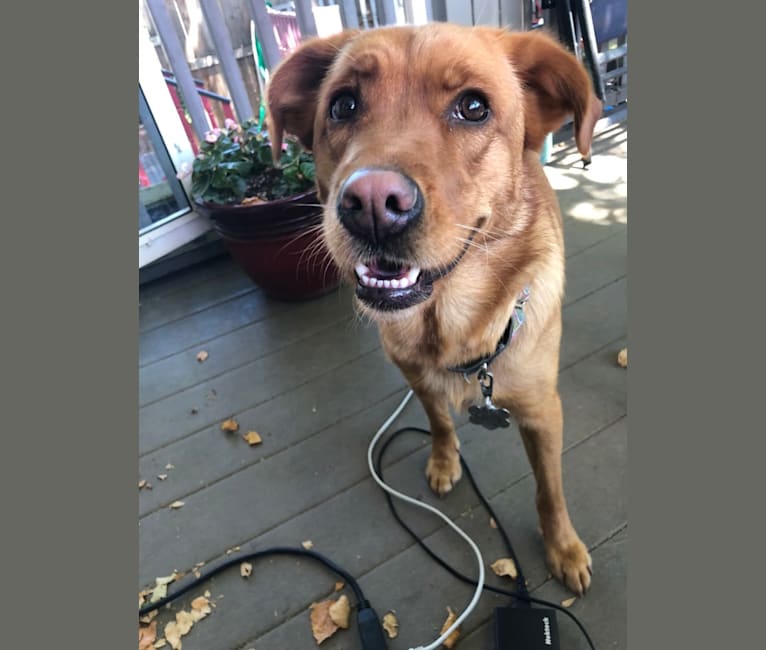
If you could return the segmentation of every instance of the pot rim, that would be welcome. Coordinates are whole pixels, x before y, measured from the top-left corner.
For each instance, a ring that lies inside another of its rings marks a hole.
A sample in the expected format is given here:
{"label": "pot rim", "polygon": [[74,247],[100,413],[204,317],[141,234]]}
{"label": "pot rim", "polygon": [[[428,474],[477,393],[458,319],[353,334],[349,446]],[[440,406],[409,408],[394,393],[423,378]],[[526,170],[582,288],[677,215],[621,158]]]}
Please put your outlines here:
{"label": "pot rim", "polygon": [[321,214],[315,215],[310,219],[288,220],[281,223],[277,221],[255,226],[237,227],[227,223],[222,222],[213,218],[212,221],[213,229],[219,234],[229,237],[246,240],[249,239],[258,239],[282,236],[306,231],[320,224],[322,220]]}
{"label": "pot rim", "polygon": [[[192,197],[192,200],[195,205],[206,209],[213,210],[222,209],[236,211],[251,209],[256,206],[279,206],[293,203],[297,200],[318,194],[316,189],[312,189],[305,192],[273,200],[247,204],[222,204],[211,202],[205,202],[199,201],[196,197]],[[316,206],[321,208],[321,203]]]}

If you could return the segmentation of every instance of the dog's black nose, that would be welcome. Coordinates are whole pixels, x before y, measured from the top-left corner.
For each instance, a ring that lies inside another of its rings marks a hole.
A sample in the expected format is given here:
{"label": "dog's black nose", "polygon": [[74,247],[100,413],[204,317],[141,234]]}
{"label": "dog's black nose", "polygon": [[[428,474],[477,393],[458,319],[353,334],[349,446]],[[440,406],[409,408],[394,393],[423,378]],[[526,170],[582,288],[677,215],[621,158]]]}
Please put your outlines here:
{"label": "dog's black nose", "polygon": [[337,212],[341,222],[350,233],[373,244],[380,244],[390,237],[401,233],[416,222],[423,212],[423,200],[417,184],[408,176],[393,170],[374,168],[363,168],[352,173],[343,184],[338,199]]}

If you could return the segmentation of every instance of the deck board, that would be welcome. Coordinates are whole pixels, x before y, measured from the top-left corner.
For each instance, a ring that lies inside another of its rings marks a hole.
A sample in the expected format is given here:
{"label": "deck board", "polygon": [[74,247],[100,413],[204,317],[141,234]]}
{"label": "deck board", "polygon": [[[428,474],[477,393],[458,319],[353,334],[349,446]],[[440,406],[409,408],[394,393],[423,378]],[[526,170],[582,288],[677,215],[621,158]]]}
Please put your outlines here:
{"label": "deck board", "polygon": [[[307,539],[358,577],[379,615],[395,608],[403,633],[388,645],[393,650],[428,642],[436,636],[448,605],[460,609],[473,593],[430,562],[394,522],[366,469],[366,447],[371,436],[404,395],[406,386],[398,370],[385,359],[375,328],[354,317],[349,288],[303,304],[270,301],[228,258],[220,258],[140,288],[140,346],[139,477],[149,480],[153,489],[139,491],[139,587],[175,570],[187,571],[203,560],[207,568],[230,557],[225,551],[239,545],[242,552],[277,545],[298,545]],[[595,560],[593,591],[572,605],[600,648],[626,649],[627,441],[627,373],[616,365],[617,350],[627,345],[627,218],[625,202],[626,127],[610,129],[594,142],[594,162],[587,171],[573,165],[579,156],[570,148],[559,149],[546,172],[559,184],[567,252],[567,275],[559,385],[565,421],[564,480],[572,518]],[[317,646],[309,634],[308,605],[331,595],[336,578],[321,567],[293,559],[278,558],[258,563],[247,581],[234,570],[215,578],[173,605],[175,611],[209,588],[218,607],[183,639],[184,650],[309,650]],[[546,575],[534,508],[534,481],[515,425],[504,431],[487,432],[471,425],[463,414],[456,418],[463,454],[511,534],[534,594],[559,602],[569,594]],[[497,532],[491,529],[466,481],[461,481],[445,500],[431,494],[423,474],[429,444],[427,438],[412,433],[393,443],[385,475],[393,485],[438,506],[475,536],[489,563],[502,552]],[[415,529],[470,574],[476,570],[469,554],[440,521],[411,511],[404,513]],[[491,612],[506,600],[486,594],[465,626],[458,650],[487,648]],[[219,423],[234,415],[244,431],[258,430],[263,444],[250,448],[240,435],[222,433]],[[321,644],[330,650],[359,648],[354,626]],[[565,646],[574,650],[587,647],[576,628],[559,615]],[[421,406],[413,400],[395,426],[428,424]],[[202,364],[194,356],[203,348],[211,355]],[[175,499],[186,502],[180,510],[167,508]],[[160,631],[173,613],[160,613]]]}
{"label": "deck board", "polygon": [[[295,342],[309,338],[328,327],[350,319],[353,315],[350,291],[346,289],[316,302],[306,302],[295,305],[289,318],[266,318],[219,336],[203,346],[199,346],[178,353],[142,367],[139,376],[140,383],[139,398],[142,405],[153,402],[284,348]],[[198,347],[203,347],[209,356],[203,363],[197,362]],[[239,306],[229,305],[230,309],[236,310]]]}
{"label": "deck board", "polygon": [[344,323],[331,325],[316,336],[299,342],[172,395],[165,399],[142,408],[139,417],[140,426],[144,432],[140,445],[140,453],[145,453],[202,428],[212,425],[242,411],[274,398],[293,386],[305,383],[331,369],[345,364],[379,346],[378,334],[372,328],[361,328],[351,337],[352,323],[348,318]]}
{"label": "deck board", "polygon": [[227,300],[249,293],[261,291],[239,267],[232,265],[228,257],[209,261],[186,272],[183,284],[164,279],[148,286],[141,293],[139,316],[139,333],[144,333],[210,308]]}

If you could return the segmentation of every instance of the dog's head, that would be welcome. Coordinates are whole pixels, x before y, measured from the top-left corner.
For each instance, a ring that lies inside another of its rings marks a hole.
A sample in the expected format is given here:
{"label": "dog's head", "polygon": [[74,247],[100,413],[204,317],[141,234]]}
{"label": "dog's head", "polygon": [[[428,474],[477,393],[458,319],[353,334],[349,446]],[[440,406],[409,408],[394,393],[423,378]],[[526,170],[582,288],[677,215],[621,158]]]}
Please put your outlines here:
{"label": "dog's head", "polygon": [[523,150],[540,151],[546,134],[557,129],[568,115],[573,113],[577,145],[583,156],[589,153],[593,126],[601,111],[587,75],[577,60],[551,38],[539,33],[511,33],[495,28],[466,28],[445,24],[434,24],[422,27],[393,27],[364,32],[352,31],[306,42],[277,68],[268,87],[269,125],[275,159],[279,156],[284,131],[294,135],[315,155],[318,193],[325,206],[324,235],[333,256],[344,274],[357,283],[356,294],[362,305],[380,315],[422,304],[429,299],[441,279],[459,265],[475,238],[489,227],[511,229],[513,224],[495,222],[508,218],[524,187]]}

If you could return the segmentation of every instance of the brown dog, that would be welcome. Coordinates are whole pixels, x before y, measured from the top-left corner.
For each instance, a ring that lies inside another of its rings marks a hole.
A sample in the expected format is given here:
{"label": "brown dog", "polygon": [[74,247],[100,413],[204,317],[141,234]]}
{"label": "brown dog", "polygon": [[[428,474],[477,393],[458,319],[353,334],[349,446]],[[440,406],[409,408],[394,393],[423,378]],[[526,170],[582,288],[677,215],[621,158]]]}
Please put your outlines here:
{"label": "brown dog", "polygon": [[[284,132],[293,134],[315,154],[318,194],[325,207],[324,236],[334,259],[349,281],[355,283],[358,307],[378,324],[384,349],[401,370],[428,414],[433,442],[426,472],[432,490],[444,495],[460,477],[459,444],[448,408],[478,405],[476,417],[491,426],[504,425],[502,406],[516,419],[537,483],[537,505],[549,569],[568,588],[581,595],[590,585],[591,559],[569,519],[562,487],[562,411],[557,385],[564,275],[563,235],[558,203],[538,160],[544,138],[573,113],[577,147],[586,158],[601,107],[581,64],[551,38],[539,33],[510,33],[500,29],[434,24],[421,27],[394,27],[362,32],[351,31],[306,42],[277,68],[269,85],[268,100],[274,156],[278,157]],[[508,325],[523,310],[523,327]],[[505,338],[510,338],[506,349],[490,359]]]}

